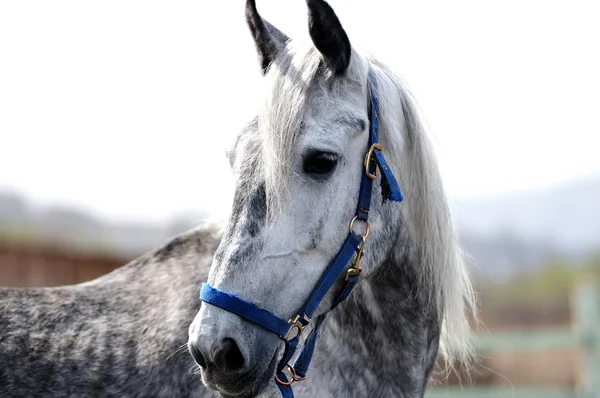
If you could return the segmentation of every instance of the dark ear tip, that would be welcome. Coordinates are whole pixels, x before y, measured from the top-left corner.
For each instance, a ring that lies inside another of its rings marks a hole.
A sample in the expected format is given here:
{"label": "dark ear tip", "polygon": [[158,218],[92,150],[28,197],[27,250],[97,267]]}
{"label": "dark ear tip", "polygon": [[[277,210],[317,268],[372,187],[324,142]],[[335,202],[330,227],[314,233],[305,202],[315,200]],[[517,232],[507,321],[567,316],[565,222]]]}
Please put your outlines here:
{"label": "dark ear tip", "polygon": [[333,14],[335,15],[334,11],[330,5],[326,1],[322,0],[308,0],[306,1],[309,11],[309,15],[314,17],[318,17],[320,13],[321,14],[325,13],[326,14]]}
{"label": "dark ear tip", "polygon": [[333,8],[327,1],[323,0],[307,0],[307,5],[309,10],[309,14],[323,18],[329,18],[333,17],[339,22],[339,20]]}
{"label": "dark ear tip", "polygon": [[312,7],[324,7],[328,8],[332,10],[331,6],[325,1],[323,0],[306,0],[306,2],[309,8]]}
{"label": "dark ear tip", "polygon": [[248,0],[246,1],[245,10],[245,15],[247,23],[252,23],[258,16],[258,11],[256,5],[256,1],[254,0]]}
{"label": "dark ear tip", "polygon": [[289,40],[286,35],[261,17],[257,9],[255,0],[247,0],[245,7],[245,16],[247,24],[253,37],[258,54],[262,72],[264,75],[270,65],[276,57],[281,48]]}
{"label": "dark ear tip", "polygon": [[351,44],[339,20],[331,6],[325,0],[306,0],[309,11],[309,32],[315,46],[320,51],[323,56],[323,60],[329,69],[336,75],[343,75],[347,69],[350,63],[351,53]]}

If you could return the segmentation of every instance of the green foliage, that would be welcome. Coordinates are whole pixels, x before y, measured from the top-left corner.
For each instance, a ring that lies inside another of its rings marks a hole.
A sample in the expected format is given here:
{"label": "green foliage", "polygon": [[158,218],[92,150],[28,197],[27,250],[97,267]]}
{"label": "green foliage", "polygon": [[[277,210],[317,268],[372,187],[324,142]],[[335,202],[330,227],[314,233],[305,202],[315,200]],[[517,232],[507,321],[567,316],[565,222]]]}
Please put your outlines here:
{"label": "green foliage", "polygon": [[594,281],[600,284],[600,251],[592,254],[582,261],[569,261],[556,259],[541,267],[535,272],[516,276],[507,281],[500,283],[489,281],[479,281],[477,289],[481,292],[485,312],[501,312],[512,309],[528,307],[536,307],[542,309],[548,309],[552,307],[561,306],[568,302],[573,289],[581,282],[588,281]]}
{"label": "green foliage", "polygon": [[48,247],[66,253],[91,255],[105,257],[113,257],[118,256],[109,243],[99,241],[88,243],[82,242],[78,242],[72,239],[60,239],[53,241],[47,238],[45,239],[41,238],[34,227],[26,224],[20,224],[16,225],[10,224],[0,224],[0,244],[6,244],[17,247],[44,248]]}
{"label": "green foliage", "polygon": [[26,225],[14,225],[0,224],[0,241],[8,242],[13,243],[20,243],[29,242],[35,239],[35,229]]}

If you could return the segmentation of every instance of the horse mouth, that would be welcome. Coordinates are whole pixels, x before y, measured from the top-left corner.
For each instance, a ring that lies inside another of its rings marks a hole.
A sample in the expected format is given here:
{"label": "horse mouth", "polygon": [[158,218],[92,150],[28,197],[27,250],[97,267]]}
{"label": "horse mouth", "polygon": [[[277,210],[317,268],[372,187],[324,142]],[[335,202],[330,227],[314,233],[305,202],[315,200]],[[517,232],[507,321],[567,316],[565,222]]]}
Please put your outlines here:
{"label": "horse mouth", "polygon": [[276,349],[267,366],[259,366],[258,364],[249,371],[234,378],[230,376],[224,377],[219,374],[212,369],[202,370],[202,377],[205,385],[212,390],[216,391],[221,398],[250,398],[257,397],[274,379],[275,370],[277,363],[277,354],[279,350]]}

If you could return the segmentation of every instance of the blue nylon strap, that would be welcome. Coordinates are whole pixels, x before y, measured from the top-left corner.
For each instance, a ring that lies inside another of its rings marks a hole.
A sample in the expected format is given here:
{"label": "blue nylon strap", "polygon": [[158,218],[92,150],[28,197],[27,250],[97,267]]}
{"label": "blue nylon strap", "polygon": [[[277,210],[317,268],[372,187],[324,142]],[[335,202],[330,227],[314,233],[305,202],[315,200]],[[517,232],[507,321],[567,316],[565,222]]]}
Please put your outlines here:
{"label": "blue nylon strap", "polygon": [[314,328],[304,344],[301,353],[295,362],[293,366],[297,375],[300,377],[305,377],[314,352],[318,335],[318,332],[328,312],[334,309],[339,304],[346,299],[359,280],[359,275],[351,275],[345,283],[341,290],[335,298],[329,311],[322,314],[316,319]]}
{"label": "blue nylon strap", "polygon": [[[382,192],[384,199],[387,199],[398,202],[403,202],[403,197],[400,188],[389,166],[386,161],[382,152],[374,149],[373,154],[374,155],[381,174],[382,184]],[[370,145],[377,144],[379,141],[379,102],[376,94],[377,88],[377,83],[373,72],[369,70],[369,78],[371,89],[371,101],[370,122],[371,126],[370,135]],[[374,173],[375,166],[372,161],[371,166],[370,173]],[[363,202],[363,196],[361,193],[360,201]],[[369,189],[369,201],[371,191]],[[364,180],[369,178],[362,177]],[[365,210],[369,207],[363,207]]]}
{"label": "blue nylon strap", "polygon": [[289,323],[273,314],[257,306],[253,303],[244,300],[236,295],[213,288],[209,283],[203,283],[201,289],[200,298],[204,301],[238,315],[244,318],[277,334],[282,337],[286,334],[290,327]]}
{"label": "blue nylon strap", "polygon": [[282,372],[286,365],[295,353],[297,346],[299,342],[299,337],[297,336],[292,339],[286,342],[285,349],[284,353],[276,369],[277,372]]}
{"label": "blue nylon strap", "polygon": [[377,90],[377,82],[374,74],[371,69],[369,72],[369,79],[371,95],[370,122],[371,127],[370,134],[370,145],[378,143],[379,139],[379,103],[378,98],[376,94]]}
{"label": "blue nylon strap", "polygon": [[[284,382],[287,382],[288,380],[283,371],[295,352],[299,341],[299,337],[297,336],[292,339],[286,342],[285,349],[284,353],[276,369],[276,374],[279,379]],[[276,382],[284,398],[293,398],[294,396],[291,386],[286,386]]]}
{"label": "blue nylon strap", "polygon": [[[394,201],[399,202],[403,202],[403,196],[401,192],[400,188],[392,172],[383,155],[380,151],[375,150],[374,153],[376,157],[379,168],[382,175],[382,187],[384,198]],[[389,194],[389,197],[385,197]]]}
{"label": "blue nylon strap", "polygon": [[322,314],[315,319],[315,325],[309,336],[303,345],[302,350],[299,356],[296,360],[293,366],[296,373],[299,377],[305,377],[308,371],[309,366],[313,355],[317,340],[318,336],[318,332],[324,319],[325,319],[326,314]]}
{"label": "blue nylon strap", "polygon": [[[368,221],[368,212],[370,208],[373,182],[370,178],[366,177],[363,172],[363,177],[361,180],[358,205],[356,210],[356,214],[357,218],[363,221]],[[376,166],[375,162],[371,162],[369,171],[373,174],[376,170]]]}
{"label": "blue nylon strap", "polygon": [[337,305],[343,301],[348,297],[352,290],[359,281],[359,275],[351,275],[346,282],[343,287],[334,300],[330,310],[333,310]]}
{"label": "blue nylon strap", "polygon": [[[379,110],[379,104],[376,95],[376,80],[372,71],[369,71],[369,78],[371,94],[371,105],[369,114],[370,126],[369,138],[367,150],[374,144],[378,144],[379,120],[378,116]],[[372,193],[373,180],[367,177],[364,171],[362,176],[356,213],[357,218],[367,222],[368,218],[368,212],[370,208]],[[375,174],[377,167],[377,163],[373,161],[369,165],[369,173]]]}
{"label": "blue nylon strap", "polygon": [[[293,390],[292,389],[291,385],[283,385],[279,383],[276,383],[280,391],[283,398],[294,398]],[[280,371],[277,375],[277,376],[280,380],[284,382],[288,382],[288,380],[286,376],[281,372]]]}
{"label": "blue nylon strap", "polygon": [[305,314],[310,319],[320,303],[329,290],[331,288],[345,268],[350,259],[362,242],[362,238],[353,232],[348,234],[348,235],[333,261],[332,262],[321,277],[319,281],[299,313],[301,315]]}

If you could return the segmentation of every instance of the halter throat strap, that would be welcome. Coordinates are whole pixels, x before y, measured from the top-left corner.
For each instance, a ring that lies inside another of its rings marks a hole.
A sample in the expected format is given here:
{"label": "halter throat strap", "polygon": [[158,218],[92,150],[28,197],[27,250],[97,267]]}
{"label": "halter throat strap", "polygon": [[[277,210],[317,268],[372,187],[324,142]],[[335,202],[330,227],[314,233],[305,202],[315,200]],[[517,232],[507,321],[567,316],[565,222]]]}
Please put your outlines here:
{"label": "halter throat strap", "polygon": [[[295,317],[286,321],[282,318],[232,293],[220,290],[207,283],[202,284],[200,298],[205,302],[235,314],[278,335],[285,343],[284,353],[277,366],[275,380],[284,398],[293,398],[292,383],[304,380],[315,348],[319,330],[327,314],[341,302],[347,298],[358,281],[362,270],[360,264],[364,251],[364,247],[370,228],[368,218],[371,202],[373,182],[377,177],[377,170],[381,175],[382,199],[401,202],[403,197],[398,184],[382,153],[383,148],[379,143],[379,102],[377,94],[377,82],[374,74],[370,69],[369,74],[370,101],[369,116],[370,120],[369,147],[365,157],[357,207],[355,215],[350,222],[348,235]],[[351,267],[347,270],[343,283],[330,308],[315,319],[313,328],[293,366],[288,365],[297,348],[303,330],[310,323],[315,312],[324,298],[343,273],[353,255],[355,259]],[[366,230],[363,236],[354,232],[354,225],[359,220],[364,223]],[[287,368],[290,379],[283,373]]]}

